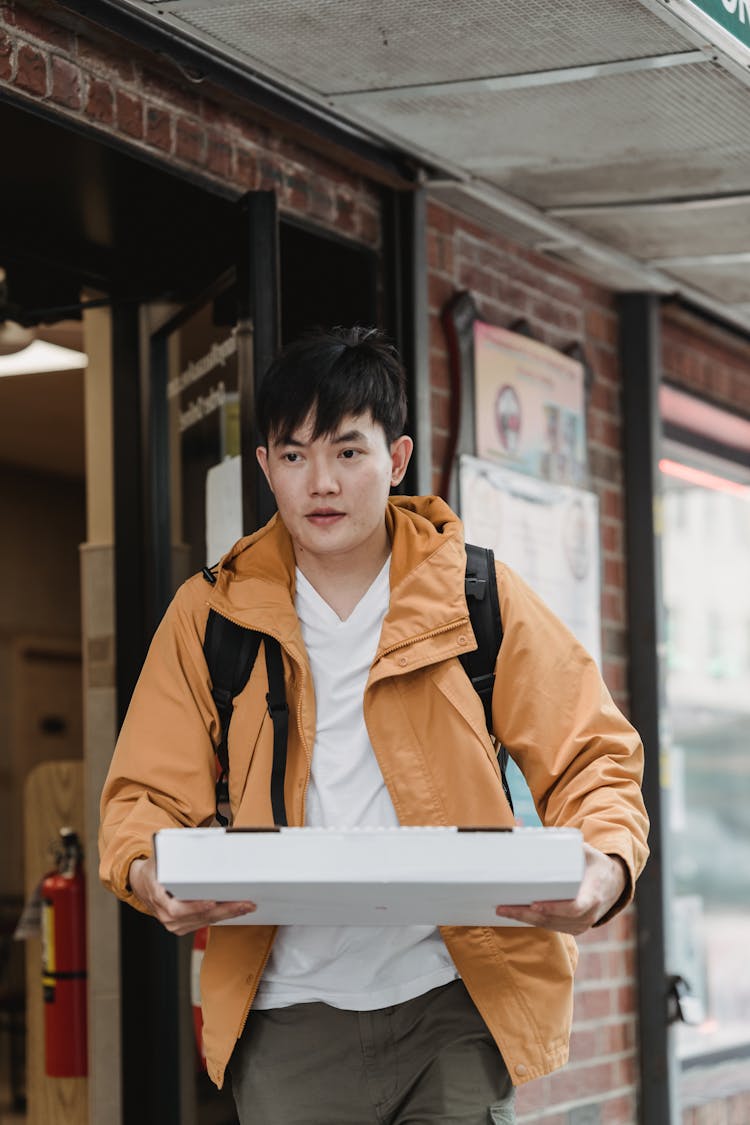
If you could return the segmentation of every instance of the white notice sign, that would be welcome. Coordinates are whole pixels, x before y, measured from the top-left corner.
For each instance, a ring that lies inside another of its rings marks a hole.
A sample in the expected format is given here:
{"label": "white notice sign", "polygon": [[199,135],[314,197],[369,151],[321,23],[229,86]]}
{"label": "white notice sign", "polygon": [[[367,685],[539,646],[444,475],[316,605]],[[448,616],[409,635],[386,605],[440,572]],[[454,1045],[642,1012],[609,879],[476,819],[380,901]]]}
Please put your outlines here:
{"label": "white notice sign", "polygon": [[464,455],[460,460],[459,477],[461,512],[467,542],[492,548],[497,559],[509,565],[537,592],[601,665],[600,576],[598,497],[594,494],[574,487],[543,481]]}
{"label": "white notice sign", "polygon": [[243,536],[242,515],[241,464],[241,456],[226,457],[225,460],[209,469],[206,476],[205,508],[206,512],[206,564],[212,566]]}

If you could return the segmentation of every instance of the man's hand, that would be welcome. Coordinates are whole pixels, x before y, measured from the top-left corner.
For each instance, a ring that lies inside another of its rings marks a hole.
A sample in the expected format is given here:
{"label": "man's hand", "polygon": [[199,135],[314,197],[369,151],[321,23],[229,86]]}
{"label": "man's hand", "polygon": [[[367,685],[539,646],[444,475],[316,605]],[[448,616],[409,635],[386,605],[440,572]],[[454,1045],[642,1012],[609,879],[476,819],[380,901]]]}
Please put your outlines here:
{"label": "man's hand", "polygon": [[129,871],[129,885],[138,898],[170,932],[179,936],[193,932],[199,928],[255,911],[255,903],[233,901],[221,902],[198,900],[184,901],[173,898],[156,879],[156,864],[153,856],[147,859],[140,858],[132,862]]}
{"label": "man's hand", "polygon": [[527,906],[497,906],[496,913],[500,916],[511,918],[535,926],[577,935],[585,932],[609,911],[621,897],[626,887],[627,877],[625,865],[619,857],[607,855],[584,843],[585,870],[576,899],[571,900],[535,902]]}

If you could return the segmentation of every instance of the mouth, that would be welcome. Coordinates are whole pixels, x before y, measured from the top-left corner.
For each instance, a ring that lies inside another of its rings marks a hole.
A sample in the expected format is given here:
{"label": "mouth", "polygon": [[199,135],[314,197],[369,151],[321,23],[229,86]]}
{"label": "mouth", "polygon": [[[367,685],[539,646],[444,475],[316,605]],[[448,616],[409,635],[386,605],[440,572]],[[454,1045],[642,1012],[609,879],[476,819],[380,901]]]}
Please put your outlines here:
{"label": "mouth", "polygon": [[323,526],[331,524],[336,522],[344,517],[345,513],[332,509],[319,509],[307,514],[306,519],[316,525]]}

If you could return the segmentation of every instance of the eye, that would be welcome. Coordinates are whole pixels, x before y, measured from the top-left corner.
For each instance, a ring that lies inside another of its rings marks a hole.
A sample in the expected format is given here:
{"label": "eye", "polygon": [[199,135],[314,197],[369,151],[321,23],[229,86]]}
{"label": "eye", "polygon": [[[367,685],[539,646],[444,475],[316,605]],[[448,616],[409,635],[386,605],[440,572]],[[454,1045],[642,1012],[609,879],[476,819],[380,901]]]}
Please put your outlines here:
{"label": "eye", "polygon": [[282,460],[290,464],[297,463],[301,459],[299,453],[295,451],[288,451],[282,455]]}
{"label": "eye", "polygon": [[360,454],[360,450],[349,448],[342,450],[340,455],[343,459],[352,460],[356,458]]}

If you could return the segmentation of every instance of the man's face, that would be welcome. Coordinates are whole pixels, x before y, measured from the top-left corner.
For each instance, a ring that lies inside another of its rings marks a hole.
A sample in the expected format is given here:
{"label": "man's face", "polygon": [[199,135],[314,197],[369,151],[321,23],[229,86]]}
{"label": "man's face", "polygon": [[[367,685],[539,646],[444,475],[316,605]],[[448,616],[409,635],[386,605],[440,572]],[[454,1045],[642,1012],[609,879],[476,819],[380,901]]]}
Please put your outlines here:
{"label": "man's face", "polygon": [[293,540],[298,562],[303,563],[303,554],[322,562],[346,555],[355,566],[359,556],[364,559],[382,550],[385,539],[384,514],[390,488],[402,481],[412,449],[412,439],[402,435],[388,447],[382,426],[374,422],[369,414],[358,416],[345,416],[335,433],[312,440],[313,423],[309,418],[285,443],[269,438],[269,446],[257,449],[257,457],[273,491],[281,517]]}

